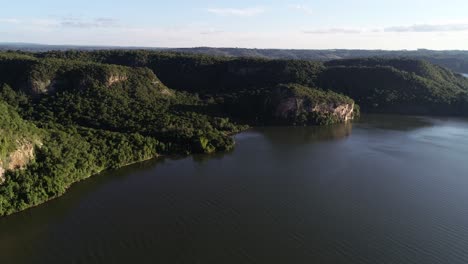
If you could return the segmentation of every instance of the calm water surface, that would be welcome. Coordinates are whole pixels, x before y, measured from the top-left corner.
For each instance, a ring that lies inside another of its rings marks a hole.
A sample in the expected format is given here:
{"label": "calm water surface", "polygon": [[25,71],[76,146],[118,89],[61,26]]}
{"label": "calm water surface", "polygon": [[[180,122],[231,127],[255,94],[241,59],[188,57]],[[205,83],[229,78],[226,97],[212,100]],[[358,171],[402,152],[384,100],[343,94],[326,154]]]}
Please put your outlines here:
{"label": "calm water surface", "polygon": [[257,128],[237,136],[238,146],[233,152],[215,156],[203,155],[178,159],[161,159],[108,172],[76,185],[63,197],[39,207],[0,220],[0,263],[326,263],[451,263],[468,263],[468,121],[459,119],[421,118],[383,116],[367,116],[358,123],[322,128]]}

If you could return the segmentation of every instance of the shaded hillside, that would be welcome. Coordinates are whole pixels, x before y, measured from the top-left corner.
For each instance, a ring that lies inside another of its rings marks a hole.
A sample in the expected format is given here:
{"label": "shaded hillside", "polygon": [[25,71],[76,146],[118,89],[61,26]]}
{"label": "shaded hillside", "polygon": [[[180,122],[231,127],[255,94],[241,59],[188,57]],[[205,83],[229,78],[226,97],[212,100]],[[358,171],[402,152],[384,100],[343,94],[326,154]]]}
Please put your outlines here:
{"label": "shaded hillside", "polygon": [[42,58],[56,58],[98,62],[102,63],[122,65],[133,67],[147,67],[154,71],[165,84],[173,89],[197,93],[235,91],[251,87],[259,88],[280,83],[297,83],[313,85],[317,74],[323,69],[323,64],[319,62],[292,60],[272,60],[253,58],[237,58],[217,57],[201,55],[190,55],[179,53],[156,52],[146,51],[106,51],[84,52],[77,51],[41,53],[35,55]]}
{"label": "shaded hillside", "polygon": [[354,99],[368,112],[400,113],[407,114],[441,114],[466,115],[466,94],[468,90],[468,80],[449,70],[422,60],[406,59],[390,59],[380,58],[337,60],[326,62],[317,62],[294,60],[275,60],[244,58],[213,57],[202,55],[189,55],[177,53],[166,53],[146,51],[105,51],[87,52],[71,51],[69,52],[50,52],[37,55],[43,57],[60,57],[119,64],[145,66],[157,72],[162,81],[174,89],[188,91],[212,98],[221,102],[240,102],[238,108],[230,104],[231,113],[242,113],[244,109],[255,110],[263,101],[252,97],[265,97],[264,91],[268,91],[279,84],[292,83],[343,93]]}
{"label": "shaded hillside", "polygon": [[467,79],[444,68],[422,61],[406,59],[360,59],[323,62],[216,57],[163,52],[120,51],[80,51],[33,53],[0,52],[0,83],[1,165],[4,182],[0,186],[0,215],[10,214],[44,202],[61,195],[74,183],[109,168],[115,168],[165,154],[209,153],[233,149],[235,143],[232,135],[246,128],[243,124],[282,125],[324,125],[346,122],[359,115],[359,103],[367,112],[468,115]]}
{"label": "shaded hillside", "polygon": [[325,89],[332,89],[354,98],[364,111],[373,112],[423,114],[442,114],[467,115],[467,102],[468,80],[460,75],[427,62],[405,59],[352,59],[348,60],[333,61],[326,63],[326,70],[320,74],[319,85]]}
{"label": "shaded hillside", "polygon": [[[70,185],[108,168],[116,168],[132,163],[156,157],[162,154],[206,153],[229,150],[235,145],[230,135],[246,128],[235,124],[225,117],[206,113],[207,105],[195,96],[171,90],[162,84],[152,71],[146,68],[133,68],[80,61],[53,59],[42,59],[10,53],[0,55],[0,131],[1,153],[0,215],[10,214],[36,205],[63,194]],[[36,134],[40,135],[40,144],[36,140]]]}
{"label": "shaded hillside", "polygon": [[453,71],[461,73],[468,73],[468,51],[459,51],[455,50],[439,51],[421,49],[419,50],[355,50],[336,49],[330,50],[308,50],[268,49],[254,49],[232,48],[215,48],[201,47],[199,48],[190,48],[168,49],[172,51],[196,54],[202,54],[216,56],[239,57],[248,57],[272,59],[289,59],[302,60],[325,61],[341,59],[362,58],[376,57],[391,58],[408,58],[427,61],[450,69]]}
{"label": "shaded hillside", "polygon": [[336,49],[322,50],[300,49],[257,49],[235,48],[218,48],[206,47],[184,48],[162,48],[140,47],[84,46],[56,45],[49,45],[22,43],[0,43],[0,50],[19,50],[32,52],[63,51],[75,50],[80,51],[111,50],[128,50],[169,51],[193,54],[200,54],[213,56],[236,57],[245,57],[271,59],[289,59],[300,60],[325,61],[342,59],[359,58],[379,57],[388,58],[408,58],[427,61],[459,73],[468,73],[468,51],[458,50],[443,50],[441,51],[421,49],[417,50],[358,50]]}

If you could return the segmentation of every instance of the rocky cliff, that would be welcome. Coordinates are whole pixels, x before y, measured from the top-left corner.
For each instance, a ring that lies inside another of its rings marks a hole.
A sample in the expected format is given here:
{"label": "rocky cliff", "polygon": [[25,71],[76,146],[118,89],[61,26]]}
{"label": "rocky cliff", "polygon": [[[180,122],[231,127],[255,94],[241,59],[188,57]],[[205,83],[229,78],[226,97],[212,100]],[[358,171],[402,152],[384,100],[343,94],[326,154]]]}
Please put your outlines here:
{"label": "rocky cliff", "polygon": [[56,88],[56,84],[57,82],[58,81],[49,79],[43,80],[39,80],[33,79],[31,78],[28,82],[27,84],[26,91],[30,91],[33,94],[44,94],[52,92],[54,92]]}
{"label": "rocky cliff", "polygon": [[0,184],[2,184],[3,183],[5,179],[4,177],[5,169],[3,167],[3,161],[0,160]]}
{"label": "rocky cliff", "polygon": [[128,80],[128,76],[125,74],[110,74],[110,75],[105,77],[106,79],[106,86],[109,87],[116,83],[123,82]]}
{"label": "rocky cliff", "polygon": [[273,109],[272,114],[274,119],[282,123],[297,125],[319,125],[337,123],[343,123],[353,119],[355,116],[355,105],[353,100],[345,96],[331,92],[328,92],[298,85],[281,85],[272,94],[270,103]]}
{"label": "rocky cliff", "polygon": [[21,118],[15,109],[4,102],[0,99],[0,183],[4,182],[5,178],[5,174],[7,171],[25,168],[30,161],[34,158],[34,150],[35,146],[40,146],[42,141],[42,131],[32,124],[32,123]]}
{"label": "rocky cliff", "polygon": [[0,184],[4,182],[5,176],[6,171],[10,171],[18,169],[24,169],[31,160],[34,159],[34,144],[27,141],[17,142],[19,147],[8,155],[4,161],[0,160]]}
{"label": "rocky cliff", "polygon": [[274,117],[281,119],[294,119],[299,116],[304,114],[307,115],[316,113],[317,114],[327,116],[333,116],[337,121],[342,122],[346,122],[354,118],[354,103],[330,103],[316,102],[312,101],[299,97],[291,97],[282,99],[276,108]]}

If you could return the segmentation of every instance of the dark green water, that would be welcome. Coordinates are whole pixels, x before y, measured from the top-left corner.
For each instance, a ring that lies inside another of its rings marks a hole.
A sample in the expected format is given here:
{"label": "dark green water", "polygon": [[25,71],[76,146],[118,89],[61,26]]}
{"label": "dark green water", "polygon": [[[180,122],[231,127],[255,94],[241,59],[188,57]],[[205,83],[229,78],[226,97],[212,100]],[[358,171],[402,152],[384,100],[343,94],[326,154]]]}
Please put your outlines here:
{"label": "dark green water", "polygon": [[258,128],[237,136],[238,146],[233,152],[215,156],[200,156],[152,161],[105,173],[75,186],[63,197],[47,204],[10,217],[0,219],[0,263],[367,263],[413,263],[417,264],[446,263],[468,263],[468,120],[370,116],[355,124],[321,128]]}

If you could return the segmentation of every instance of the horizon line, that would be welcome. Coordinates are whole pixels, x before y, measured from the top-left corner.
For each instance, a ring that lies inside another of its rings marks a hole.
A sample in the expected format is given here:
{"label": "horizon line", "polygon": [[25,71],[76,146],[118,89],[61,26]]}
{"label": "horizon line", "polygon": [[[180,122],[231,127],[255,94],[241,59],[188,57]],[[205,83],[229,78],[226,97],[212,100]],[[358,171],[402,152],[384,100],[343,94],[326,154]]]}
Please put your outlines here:
{"label": "horizon line", "polygon": [[39,46],[60,47],[83,48],[100,48],[113,49],[111,48],[123,49],[127,48],[134,49],[195,49],[199,48],[218,49],[236,49],[259,50],[298,50],[296,51],[307,50],[327,51],[338,50],[351,50],[374,51],[439,51],[468,51],[468,50],[458,49],[430,49],[426,48],[408,49],[383,49],[379,48],[371,49],[364,49],[342,48],[324,48],[326,49],[312,48],[308,49],[304,48],[263,48],[241,47],[229,47],[201,46],[181,47],[143,46],[121,45],[105,45],[97,44],[99,45],[87,44],[50,44],[30,42],[0,42],[0,46],[11,45],[24,45]]}

